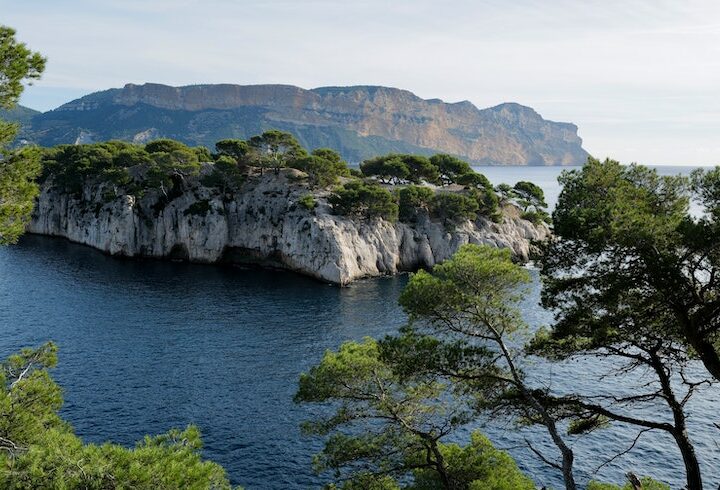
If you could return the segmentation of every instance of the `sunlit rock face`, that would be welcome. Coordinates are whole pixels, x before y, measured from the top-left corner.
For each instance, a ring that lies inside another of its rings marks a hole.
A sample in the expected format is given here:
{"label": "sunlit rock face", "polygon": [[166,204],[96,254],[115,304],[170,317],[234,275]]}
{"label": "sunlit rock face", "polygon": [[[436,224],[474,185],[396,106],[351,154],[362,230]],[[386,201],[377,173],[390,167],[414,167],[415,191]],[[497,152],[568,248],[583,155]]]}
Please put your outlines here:
{"label": "sunlit rock face", "polygon": [[511,103],[480,110],[469,102],[446,103],[438,99],[425,100],[405,90],[376,86],[326,87],[309,90],[287,85],[203,85],[172,87],[158,84],[127,85],[123,88],[98,92],[70,102],[52,111],[34,116],[23,128],[23,138],[45,145],[116,139],[140,142],[162,137],[170,137],[192,145],[212,146],[216,141],[226,138],[247,138],[269,128],[291,131],[306,148],[330,147],[340,152],[347,161],[356,162],[382,153],[399,152],[426,154],[444,152],[459,156],[477,164],[510,165],[578,165],[586,162],[588,154],[583,148],[575,125],[545,120],[531,108]]}
{"label": "sunlit rock face", "polygon": [[204,263],[249,263],[292,270],[325,281],[343,285],[360,278],[393,274],[431,266],[447,258],[465,243],[481,243],[510,248],[518,260],[528,260],[532,241],[545,239],[550,232],[545,225],[536,226],[520,218],[516,208],[507,207],[501,224],[480,217],[476,222],[467,221],[448,231],[441,223],[425,218],[413,225],[379,219],[360,220],[334,215],[322,192],[316,193],[317,207],[310,211],[297,202],[309,192],[300,172],[286,168],[277,175],[271,172],[253,178],[231,197],[192,181],[187,182],[184,190],[164,205],[159,191],[148,191],[141,197],[126,195],[108,200],[105,186],[87,186],[80,197],[59,192],[51,183],[44,184],[28,232],[63,237],[118,256],[168,258]]}

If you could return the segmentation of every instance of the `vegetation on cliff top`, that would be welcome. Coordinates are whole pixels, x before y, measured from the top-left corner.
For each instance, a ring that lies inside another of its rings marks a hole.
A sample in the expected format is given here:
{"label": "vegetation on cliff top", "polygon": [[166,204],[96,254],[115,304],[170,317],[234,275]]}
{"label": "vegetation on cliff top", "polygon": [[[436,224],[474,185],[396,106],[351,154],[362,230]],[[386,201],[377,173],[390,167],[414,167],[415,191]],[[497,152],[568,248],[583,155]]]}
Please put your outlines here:
{"label": "vegetation on cliff top", "polygon": [[[6,148],[16,136],[18,125],[0,120],[0,224],[0,244],[14,243],[23,232],[33,207],[33,202],[38,190],[33,180],[39,171],[39,152],[31,148],[18,151],[11,151]],[[0,109],[11,109],[16,105],[24,87],[23,83],[31,82],[39,78],[45,66],[45,60],[39,53],[33,52],[22,43],[16,42],[14,29],[0,25]]]}
{"label": "vegetation on cliff top", "polygon": [[[335,213],[358,219],[380,218],[415,223],[425,217],[438,220],[450,228],[467,220],[474,221],[479,215],[497,221],[502,218],[500,197],[486,177],[473,171],[469,164],[453,156],[440,154],[428,158],[416,155],[390,154],[363,162],[359,171],[349,168],[337,152],[323,147],[307,153],[290,133],[272,130],[246,140],[222,140],[217,142],[213,152],[204,147],[189,147],[175,140],[163,139],[140,145],[119,141],[80,145],[62,145],[42,151],[43,179],[52,178],[52,183],[64,192],[79,195],[87,184],[105,185],[105,198],[111,200],[123,194],[142,195],[149,191],[156,191],[166,202],[180,195],[189,183],[198,180],[204,186],[217,188],[220,193],[231,198],[234,193],[241,192],[245,182],[268,171],[278,173],[283,168],[293,168],[305,172],[307,189],[319,198],[326,198]],[[506,196],[505,203],[511,201],[524,210],[522,216],[536,223],[549,220],[542,190],[530,183],[520,181]]]}

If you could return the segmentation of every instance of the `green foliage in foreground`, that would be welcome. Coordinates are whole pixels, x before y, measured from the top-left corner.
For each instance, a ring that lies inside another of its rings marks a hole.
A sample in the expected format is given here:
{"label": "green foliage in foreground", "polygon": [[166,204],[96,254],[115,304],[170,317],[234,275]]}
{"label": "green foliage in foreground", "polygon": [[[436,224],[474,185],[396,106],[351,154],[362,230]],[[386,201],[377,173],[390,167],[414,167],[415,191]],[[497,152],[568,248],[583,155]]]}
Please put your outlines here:
{"label": "green foliage in foreground", "polygon": [[[612,484],[596,482],[597,481],[590,481],[587,487],[587,490],[636,490],[630,482],[622,486]],[[640,481],[642,485],[641,490],[670,490],[670,486],[647,477],[642,477]]]}
{"label": "green foliage in foreground", "polygon": [[[688,426],[687,404],[702,393],[694,387],[720,381],[720,229],[717,218],[720,207],[720,169],[697,170],[690,176],[661,176],[653,169],[635,165],[625,166],[613,160],[600,161],[591,158],[582,169],[563,173],[559,179],[563,186],[554,215],[556,238],[547,243],[542,257],[543,305],[556,311],[556,320],[551,329],[540,331],[532,351],[552,359],[604,359],[616,375],[645,377],[639,390],[623,402],[623,409],[618,413],[612,398],[618,396],[610,383],[599,388],[607,397],[592,400],[576,395],[562,397],[561,404],[579,409],[584,418],[598,414],[618,422],[635,426],[638,432],[650,428],[670,435],[682,456],[688,488],[702,488],[702,467],[693,440],[697,437]],[[705,212],[698,217],[689,210],[691,201],[700,202]],[[655,412],[650,416],[641,409],[653,405]],[[687,378],[692,365],[692,382]]]}
{"label": "green foliage in foreground", "polygon": [[[554,405],[546,403],[546,393],[528,380],[522,370],[523,343],[530,337],[517,305],[530,274],[512,261],[508,251],[487,246],[465,245],[452,257],[429,272],[421,271],[412,275],[399,300],[410,321],[397,334],[380,339],[345,343],[336,351],[327,351],[320,362],[301,377],[295,401],[328,405],[335,410],[304,424],[306,433],[324,437],[325,446],[315,459],[315,470],[333,475],[338,489],[513,489],[534,488],[533,482],[520,472],[510,456],[496,449],[479,433],[473,434],[471,443],[463,448],[446,442],[456,431],[483,416],[503,416],[502,420],[543,425],[551,448],[542,449],[543,456],[559,462],[567,490],[578,489],[573,472],[574,450],[564,441],[592,429],[585,421],[561,425]],[[660,490],[668,487],[646,478],[645,488]],[[589,487],[599,490],[622,488],[595,482]]]}
{"label": "green foliage in foreground", "polygon": [[[57,347],[48,343],[37,349],[25,349],[0,363],[0,488],[11,490],[60,489],[148,489],[229,489],[230,485],[221,466],[202,460],[200,435],[196,427],[190,426],[183,431],[173,430],[163,435],[146,438],[131,449],[107,443],[102,445],[84,444],[58,415],[63,402],[61,390],[50,377],[49,370],[57,363]],[[40,150],[32,148],[11,152],[4,148],[15,136],[16,126],[0,121],[0,245],[13,242],[23,233],[39,188],[35,182],[40,169]],[[137,163],[155,164],[146,151],[125,143],[110,142],[105,144],[53,150],[53,157],[75,155],[67,170],[83,178],[95,171],[116,185],[126,185],[130,180],[125,168]],[[43,70],[45,59],[14,40],[14,30],[0,26],[0,107],[11,107],[15,105],[23,89],[22,81],[37,79]],[[170,155],[177,165],[187,165],[197,161],[197,152],[192,157],[174,142],[167,140],[155,144],[164,148],[157,154]],[[67,184],[73,184],[70,175],[65,174]]]}
{"label": "green foliage in foreground", "polygon": [[[465,446],[460,446],[456,444],[441,444],[440,450],[458,489],[466,488],[470,490],[514,490],[535,489],[533,482],[519,470],[515,462],[509,454],[494,447],[488,438],[476,431],[471,434],[471,442]],[[420,490],[428,490],[444,488],[439,477],[438,473],[428,469],[421,469],[414,472],[415,483],[409,488]]]}
{"label": "green foliage in foreground", "polygon": [[3,415],[0,419],[0,488],[11,489],[65,488],[70,489],[177,489],[182,488],[227,489],[231,488],[221,465],[201,459],[200,450],[202,446],[198,429],[192,425],[183,431],[172,430],[166,434],[154,437],[147,437],[131,449],[108,443],[100,445],[84,444],[58,415],[62,402],[61,390],[50,377],[48,370],[57,363],[57,350],[53,343],[48,343],[37,349],[25,349],[3,362],[0,368],[0,411]]}
{"label": "green foliage in foreground", "polygon": [[[15,137],[18,129],[17,125],[0,120],[0,245],[14,243],[24,231],[32,211],[34,200],[38,193],[35,179],[40,170],[39,159],[39,152],[33,149],[27,149],[16,151],[10,151],[5,148]],[[33,52],[22,43],[16,42],[14,29],[0,25],[0,109],[11,109],[16,105],[24,88],[23,83],[38,79],[44,70],[45,60],[39,53]]]}
{"label": "green foliage in foreground", "polygon": [[24,232],[31,215],[34,205],[34,201],[39,192],[35,179],[40,171],[40,152],[33,148],[25,149],[5,154],[0,161],[0,245],[14,243]]}
{"label": "green foliage in foreground", "polygon": [[442,442],[443,438],[468,420],[468,406],[456,405],[449,396],[453,385],[432,375],[405,375],[382,345],[367,337],[363,342],[349,342],[342,345],[337,352],[327,352],[320,363],[301,377],[296,401],[317,403],[336,402],[338,408],[334,414],[305,424],[306,433],[329,436],[324,449],[315,459],[314,466],[318,472],[331,472],[339,482],[328,488],[353,489],[408,489],[425,490],[446,488],[459,489],[521,490],[534,488],[532,481],[522,474],[510,456],[494,448],[487,438],[479,433],[473,433],[470,444],[464,447]]}
{"label": "green foliage in foreground", "polygon": [[14,107],[19,99],[24,89],[23,83],[39,79],[44,69],[46,60],[38,52],[33,52],[23,43],[19,43],[15,38],[15,29],[0,25],[0,107],[10,109]]}

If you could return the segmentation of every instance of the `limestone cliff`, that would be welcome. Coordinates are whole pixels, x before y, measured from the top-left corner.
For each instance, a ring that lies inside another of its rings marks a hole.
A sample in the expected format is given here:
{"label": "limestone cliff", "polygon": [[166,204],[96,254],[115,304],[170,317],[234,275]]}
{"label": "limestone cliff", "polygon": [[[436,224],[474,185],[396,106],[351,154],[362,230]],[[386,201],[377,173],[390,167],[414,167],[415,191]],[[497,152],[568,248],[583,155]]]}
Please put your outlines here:
{"label": "limestone cliff", "polygon": [[297,170],[285,169],[278,175],[271,173],[251,179],[232,199],[218,194],[217,190],[191,182],[182,193],[163,205],[158,192],[149,192],[139,198],[128,194],[108,200],[105,186],[86,186],[81,197],[58,192],[51,182],[44,184],[28,231],[32,233],[61,236],[117,256],[169,258],[201,262],[255,263],[292,270],[321,280],[344,285],[358,278],[379,276],[431,266],[447,258],[464,243],[484,243],[500,247],[510,247],[517,258],[527,261],[531,240],[544,239],[549,232],[545,225],[537,226],[519,218],[513,207],[507,209],[502,224],[480,218],[475,222],[466,222],[449,232],[439,223],[426,219],[413,226],[381,220],[357,221],[333,214],[321,193],[317,195],[318,207],[310,211],[297,202],[309,191]]}
{"label": "limestone cliff", "polygon": [[548,121],[529,107],[508,103],[481,110],[469,102],[447,103],[437,99],[425,100],[406,90],[376,86],[326,87],[309,90],[287,85],[202,85],[175,87],[157,84],[127,85],[123,88],[98,92],[70,102],[52,111],[35,116],[23,132],[23,137],[45,146],[120,139],[141,143],[161,137],[169,137],[193,145],[212,146],[217,140],[225,138],[246,138],[271,128],[291,131],[306,148],[330,147],[340,152],[347,161],[354,162],[383,153],[396,152],[427,154],[442,152],[453,154],[478,164],[509,165],[577,165],[585,163],[588,157],[574,124]]}

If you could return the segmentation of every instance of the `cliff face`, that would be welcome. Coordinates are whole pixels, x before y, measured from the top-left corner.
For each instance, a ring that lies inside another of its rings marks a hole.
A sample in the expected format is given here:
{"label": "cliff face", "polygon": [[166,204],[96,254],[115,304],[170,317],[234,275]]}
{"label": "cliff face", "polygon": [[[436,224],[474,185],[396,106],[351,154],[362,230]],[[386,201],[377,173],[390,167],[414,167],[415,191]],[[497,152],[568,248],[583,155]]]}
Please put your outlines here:
{"label": "cliff face", "polygon": [[465,243],[482,243],[511,248],[516,257],[527,261],[531,240],[542,239],[548,235],[548,229],[520,219],[510,208],[501,224],[480,218],[476,223],[467,221],[450,233],[440,224],[426,219],[414,226],[381,220],[357,221],[331,214],[322,196],[318,196],[318,207],[311,211],[298,204],[298,200],[307,193],[307,187],[298,183],[298,171],[286,169],[278,175],[268,174],[244,185],[243,191],[230,200],[213,190],[196,184],[188,186],[184,192],[162,207],[157,192],[150,192],[141,198],[126,195],[107,201],[107,189],[102,186],[86,187],[81,197],[61,193],[50,184],[44,185],[28,231],[32,233],[59,236],[88,245],[113,255],[132,257],[174,258],[198,262],[256,263],[292,270],[321,280],[344,285],[358,278],[379,276],[431,266],[447,258]]}
{"label": "cliff face", "polygon": [[308,90],[286,85],[203,85],[176,87],[155,84],[129,85],[122,88],[95,93],[68,103],[53,111],[34,117],[26,135],[35,142],[46,145],[119,139],[143,142],[160,137],[171,137],[189,144],[213,145],[217,140],[225,138],[246,138],[270,128],[289,130],[308,148],[329,147],[336,149],[349,161],[356,162],[368,157],[392,151],[426,154],[444,152],[457,155],[479,164],[526,165],[564,165],[583,164],[588,156],[573,124],[547,121],[530,108],[515,104],[504,104],[481,111],[469,102],[446,103],[436,99],[424,100],[405,90],[374,86],[328,87]]}

